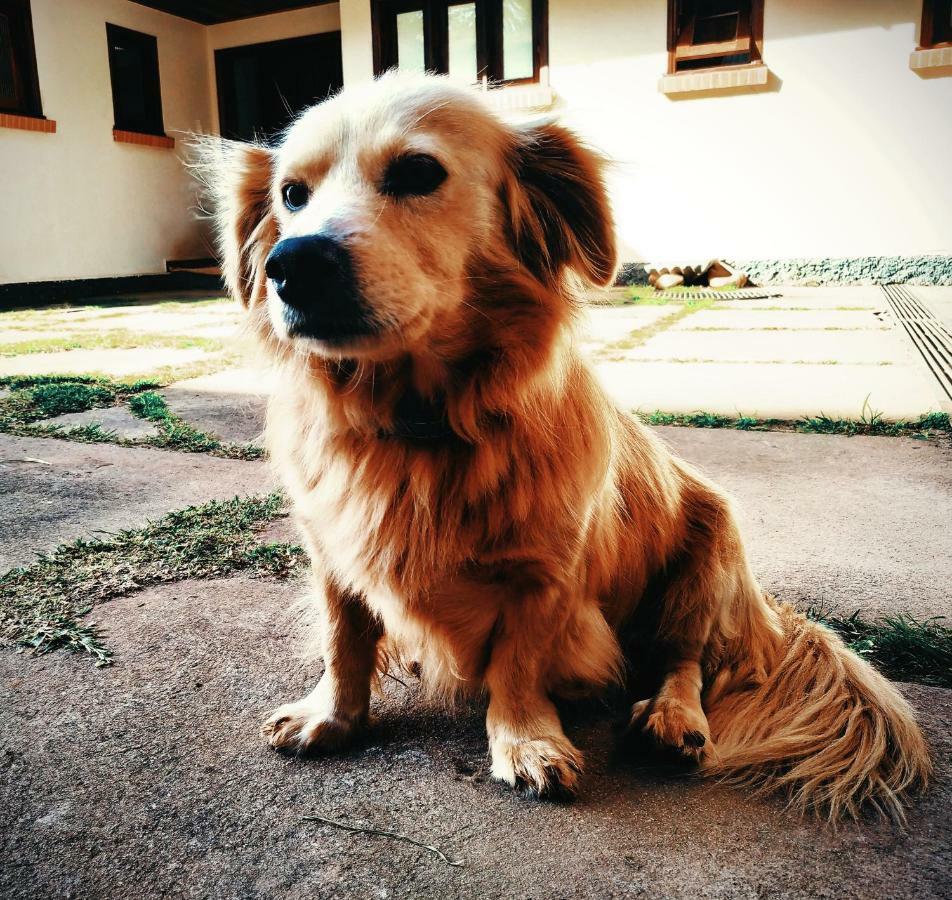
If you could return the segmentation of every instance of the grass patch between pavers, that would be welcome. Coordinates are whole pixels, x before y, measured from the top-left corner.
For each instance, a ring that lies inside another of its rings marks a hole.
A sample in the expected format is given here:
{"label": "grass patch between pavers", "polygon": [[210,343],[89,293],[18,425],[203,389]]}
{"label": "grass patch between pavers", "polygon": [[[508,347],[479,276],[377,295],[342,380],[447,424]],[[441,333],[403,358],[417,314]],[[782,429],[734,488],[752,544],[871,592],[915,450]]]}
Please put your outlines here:
{"label": "grass patch between pavers", "polygon": [[194,578],[219,577],[241,571],[263,576],[288,578],[304,563],[304,550],[294,544],[260,541],[258,534],[271,521],[286,515],[283,496],[276,494],[216,501],[170,513],[144,527],[122,531],[107,539],[77,542],[61,546],[29,567],[13,569],[0,577],[0,643],[40,654],[59,648],[89,654],[98,665],[108,665],[113,657],[94,621],[80,621],[99,604],[155,584]]}
{"label": "grass patch between pavers", "polygon": [[943,412],[928,413],[913,421],[886,422],[879,413],[869,413],[864,411],[859,419],[837,418],[821,415],[799,419],[761,418],[741,415],[729,416],[701,411],[686,414],[657,411],[650,413],[635,411],[636,415],[646,424],[704,428],[722,428],[739,430],[778,431],[854,436],[861,435],[875,436],[910,437],[923,439],[952,437],[952,423],[948,414]]}
{"label": "grass patch between pavers", "polygon": [[[131,447],[148,447],[186,452],[204,453],[225,458],[250,460],[262,458],[264,450],[256,445],[223,442],[191,425],[170,411],[162,396],[153,391],[163,385],[156,380],[116,381],[99,376],[0,376],[0,386],[11,389],[10,396],[0,399],[0,431],[18,436],[57,438],[86,443],[111,443]],[[125,402],[133,414],[156,424],[160,430],[156,436],[141,439],[122,438],[96,424],[68,427],[41,421],[65,413],[110,407]]]}
{"label": "grass patch between pavers", "polygon": [[150,390],[128,398],[128,407],[134,415],[157,424],[161,432],[158,436],[146,439],[145,443],[151,446],[183,452],[200,452],[228,458],[249,459],[260,459],[263,455],[263,449],[257,445],[226,443],[194,427],[171,411],[162,395]]}
{"label": "grass patch between pavers", "polygon": [[114,329],[105,331],[80,332],[71,335],[18,341],[0,344],[0,358],[5,358],[43,353],[51,353],[80,350],[153,349],[191,349],[196,348],[209,352],[220,352],[224,347],[222,341],[211,338],[182,335],[146,334],[128,329]]}
{"label": "grass patch between pavers", "polygon": [[678,305],[672,313],[646,325],[635,329],[623,338],[606,344],[594,353],[595,357],[603,360],[610,354],[633,349],[643,345],[650,339],[691,315],[701,310],[710,308],[714,301],[710,300],[689,301]]}
{"label": "grass patch between pavers", "polygon": [[876,666],[883,674],[892,679],[948,688],[952,688],[952,629],[944,624],[944,616],[921,621],[904,614],[888,616],[876,621],[865,620],[858,611],[849,616],[838,616],[820,606],[809,608],[807,615],[839,634],[850,649]]}

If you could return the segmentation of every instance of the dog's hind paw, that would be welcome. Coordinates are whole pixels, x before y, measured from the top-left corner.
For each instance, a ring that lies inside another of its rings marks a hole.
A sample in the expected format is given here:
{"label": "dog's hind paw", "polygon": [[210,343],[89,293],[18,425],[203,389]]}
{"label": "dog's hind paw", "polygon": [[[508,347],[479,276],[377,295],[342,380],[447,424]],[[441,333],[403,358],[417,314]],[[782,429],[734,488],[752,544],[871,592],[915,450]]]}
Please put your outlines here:
{"label": "dog's hind paw", "polygon": [[300,701],[281,705],[262,725],[262,733],[272,748],[289,752],[321,754],[334,752],[343,748],[352,740],[358,728],[357,722],[322,712],[309,703]]}
{"label": "dog's hind paw", "polygon": [[708,723],[703,711],[671,699],[641,700],[634,704],[628,729],[629,737],[643,736],[648,739],[653,747],[691,762],[699,762],[710,745],[710,733]]}
{"label": "dog's hind paw", "polygon": [[565,739],[541,738],[521,741],[497,740],[492,747],[492,777],[512,786],[525,798],[559,801],[569,801],[575,797],[583,761],[582,755]]}

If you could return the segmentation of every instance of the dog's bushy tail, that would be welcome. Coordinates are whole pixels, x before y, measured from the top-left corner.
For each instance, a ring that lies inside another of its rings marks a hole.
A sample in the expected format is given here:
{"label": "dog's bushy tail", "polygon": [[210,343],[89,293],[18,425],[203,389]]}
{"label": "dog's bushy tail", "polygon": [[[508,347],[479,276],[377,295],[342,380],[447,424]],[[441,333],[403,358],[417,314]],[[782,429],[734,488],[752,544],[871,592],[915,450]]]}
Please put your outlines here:
{"label": "dog's bushy tail", "polygon": [[888,680],[846,647],[835,633],[797,612],[789,603],[776,606],[783,637],[761,683],[742,687],[719,686],[717,676],[704,702],[715,748],[704,765],[709,772],[772,790],[787,791],[793,806],[824,812],[832,819],[858,816],[863,807],[871,807],[900,823],[904,821],[904,804],[909,795],[925,787],[933,771],[929,750],[909,705]]}

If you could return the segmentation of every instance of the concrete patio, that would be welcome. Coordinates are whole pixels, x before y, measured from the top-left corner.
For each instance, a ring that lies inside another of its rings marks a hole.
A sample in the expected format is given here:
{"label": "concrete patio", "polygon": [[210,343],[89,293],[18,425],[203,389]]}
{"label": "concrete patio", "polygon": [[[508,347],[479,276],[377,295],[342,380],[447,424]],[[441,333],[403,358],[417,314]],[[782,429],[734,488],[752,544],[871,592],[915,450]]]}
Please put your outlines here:
{"label": "concrete patio", "polygon": [[[565,709],[567,728],[589,759],[583,789],[574,806],[523,802],[487,779],[484,727],[478,707],[451,715],[423,699],[411,676],[385,680],[367,740],[339,758],[287,759],[267,750],[256,732],[270,708],[307,690],[321,670],[297,656],[303,636],[288,608],[308,590],[300,571],[289,579],[235,574],[143,586],[90,612],[115,660],[99,670],[86,655],[59,652],[37,657],[0,647],[0,892],[4,897],[291,896],[522,898],[822,897],[938,898],[947,896],[952,844],[948,807],[952,796],[952,690],[901,684],[922,717],[940,771],[936,784],[912,810],[906,831],[871,821],[834,829],[785,811],[782,802],[617,755],[610,733],[617,708]],[[672,448],[710,474],[737,497],[754,569],[766,588],[791,602],[873,617],[907,612],[920,618],[950,614],[952,469],[948,441],[660,427]],[[688,312],[678,304],[591,308],[584,341],[626,407],[786,416],[804,413],[859,414],[863,402],[903,419],[938,408],[929,382],[877,306],[874,288],[836,292],[784,291],[783,301],[727,301]],[[266,462],[111,443],[4,434],[0,438],[0,524],[5,534],[0,567],[26,566],[61,543],[112,534],[192,503],[270,492],[275,484]],[[258,441],[269,384],[225,334],[239,319],[228,302],[165,310],[141,301],[129,307],[0,315],[0,343],[72,333],[74,322],[99,323],[95,333],[164,320],[159,335],[204,333],[212,339],[177,377],[168,369],[175,347],[149,347],[151,328],[142,327],[142,348],[31,353],[0,358],[1,371],[75,371],[75,354],[95,353],[103,374],[121,375],[108,353],[135,354],[138,374],[163,373],[161,395],[182,421],[224,441]],[[420,847],[303,820],[312,815],[392,831],[436,847],[463,867],[453,867]],[[141,424],[125,407],[67,414],[85,424],[121,414]],[[262,532],[260,542],[297,540],[286,519]]]}

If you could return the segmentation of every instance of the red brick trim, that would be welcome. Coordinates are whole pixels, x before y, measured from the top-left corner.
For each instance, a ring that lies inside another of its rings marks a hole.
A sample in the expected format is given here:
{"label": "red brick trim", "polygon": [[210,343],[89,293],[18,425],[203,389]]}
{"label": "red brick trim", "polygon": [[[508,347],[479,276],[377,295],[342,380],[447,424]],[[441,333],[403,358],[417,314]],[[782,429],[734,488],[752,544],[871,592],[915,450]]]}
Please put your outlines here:
{"label": "red brick trim", "polygon": [[117,129],[113,129],[113,136],[115,141],[118,142],[165,149],[170,149],[174,148],[175,143],[174,139],[163,135],[163,136],[121,130]]}
{"label": "red brick trim", "polygon": [[0,127],[4,127],[46,133],[56,133],[56,124],[55,120],[37,117],[19,115],[4,113],[0,113]]}

